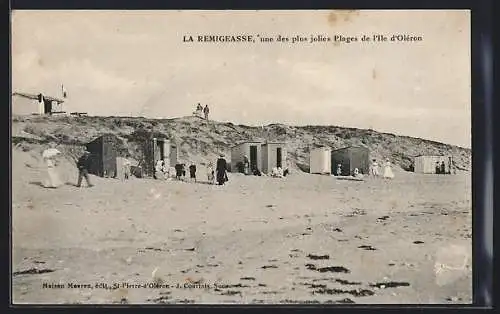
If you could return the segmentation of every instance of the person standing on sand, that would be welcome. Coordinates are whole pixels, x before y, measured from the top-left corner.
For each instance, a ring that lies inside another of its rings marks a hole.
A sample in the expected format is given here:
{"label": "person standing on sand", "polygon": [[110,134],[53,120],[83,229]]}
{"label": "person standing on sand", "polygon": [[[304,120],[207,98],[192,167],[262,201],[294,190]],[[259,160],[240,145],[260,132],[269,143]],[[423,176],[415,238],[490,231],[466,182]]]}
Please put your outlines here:
{"label": "person standing on sand", "polygon": [[60,153],[55,147],[57,146],[52,143],[49,149],[45,150],[42,156],[47,168],[47,176],[42,185],[47,188],[57,188],[63,184],[60,178],[56,169],[57,163],[57,157]]}
{"label": "person standing on sand", "polygon": [[341,176],[342,173],[341,164],[337,164],[336,173],[337,176]]}
{"label": "person standing on sand", "polygon": [[227,180],[227,172],[226,174],[227,168],[227,163],[224,157],[224,154],[220,154],[220,156],[216,164],[216,179],[218,183],[218,185],[224,185],[224,184]]}
{"label": "person standing on sand", "polygon": [[182,180],[182,177],[183,165],[179,163],[175,165],[176,176],[175,176],[177,180]]}
{"label": "person standing on sand", "polygon": [[204,110],[203,108],[204,117],[205,115],[205,120],[208,120],[209,113],[209,109],[208,105],[205,105]]}
{"label": "person standing on sand", "polygon": [[440,167],[439,162],[436,162],[436,164],[435,168],[436,174],[440,174]]}
{"label": "person standing on sand", "polygon": [[82,179],[85,178],[88,187],[92,187],[94,185],[90,182],[88,174],[91,166],[90,152],[89,151],[85,151],[82,156],[78,159],[77,163],[77,167],[79,171],[77,186],[77,187],[81,187]]}
{"label": "person standing on sand", "polygon": [[244,173],[245,175],[249,175],[250,173],[249,168],[250,170],[250,164],[247,156],[245,154],[244,159]]}
{"label": "person standing on sand", "polygon": [[[122,166],[123,168],[123,173],[124,177],[123,178],[124,180],[128,180],[130,178],[131,172],[131,163],[128,158],[124,158]],[[127,157],[129,157],[128,155]]]}
{"label": "person standing on sand", "polygon": [[210,161],[207,166],[207,178],[209,183],[212,184],[214,183],[214,172],[213,163]]}
{"label": "person standing on sand", "polygon": [[197,182],[196,175],[196,165],[192,162],[190,166],[189,165],[190,179],[193,180],[193,178],[195,182]]}
{"label": "person standing on sand", "polygon": [[372,161],[371,168],[371,175],[375,177],[378,177],[379,175],[379,166],[376,160],[377,159],[373,159]]}
{"label": "person standing on sand", "polygon": [[387,159],[384,169],[384,172],[383,177],[387,179],[392,179],[394,178],[394,174],[392,170],[390,161]]}

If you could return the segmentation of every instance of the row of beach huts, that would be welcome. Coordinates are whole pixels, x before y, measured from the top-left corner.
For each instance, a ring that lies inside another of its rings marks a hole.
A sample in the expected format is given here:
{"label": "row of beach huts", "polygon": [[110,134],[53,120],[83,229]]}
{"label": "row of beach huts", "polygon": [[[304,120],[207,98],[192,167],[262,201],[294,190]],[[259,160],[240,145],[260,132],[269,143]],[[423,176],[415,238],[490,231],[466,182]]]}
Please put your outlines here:
{"label": "row of beach huts", "polygon": [[[351,176],[356,168],[363,174],[368,174],[371,164],[369,148],[352,146],[339,149],[333,149],[329,147],[319,147],[311,148],[309,152],[309,172],[313,174],[335,174],[337,165],[341,164],[342,176]],[[246,158],[249,162],[251,168],[256,168],[267,175],[274,168],[288,169],[286,142],[256,141],[245,141],[232,146],[229,163],[231,172],[243,172],[242,164]],[[104,177],[120,177],[121,165],[126,158],[118,156],[113,135],[104,135],[87,144],[86,149],[91,152],[92,162],[91,173]],[[163,160],[167,166],[173,167],[180,162],[178,157],[179,151],[177,144],[165,138],[152,138],[149,143],[143,146],[143,158],[132,170],[135,176],[142,177],[149,177],[154,175],[155,165],[159,160]],[[436,173],[436,163],[445,163],[445,173],[450,173],[453,162],[452,156],[419,156],[414,158],[414,173]]]}

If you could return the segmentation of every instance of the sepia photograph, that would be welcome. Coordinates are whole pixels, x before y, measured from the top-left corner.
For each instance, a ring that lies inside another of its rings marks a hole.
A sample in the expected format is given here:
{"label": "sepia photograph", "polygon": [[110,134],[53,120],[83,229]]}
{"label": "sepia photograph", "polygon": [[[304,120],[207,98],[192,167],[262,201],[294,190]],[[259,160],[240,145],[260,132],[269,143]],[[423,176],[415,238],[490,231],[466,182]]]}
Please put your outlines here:
{"label": "sepia photograph", "polygon": [[12,157],[11,260],[11,300],[13,304],[419,304],[472,304],[471,30],[469,10],[40,10],[12,10],[11,15],[11,150]]}

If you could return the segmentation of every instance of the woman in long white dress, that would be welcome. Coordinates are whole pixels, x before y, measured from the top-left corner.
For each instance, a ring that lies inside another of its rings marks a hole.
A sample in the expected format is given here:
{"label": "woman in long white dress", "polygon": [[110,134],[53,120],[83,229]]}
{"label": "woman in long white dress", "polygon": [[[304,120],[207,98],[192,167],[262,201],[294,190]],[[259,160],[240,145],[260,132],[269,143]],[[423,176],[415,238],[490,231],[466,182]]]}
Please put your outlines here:
{"label": "woman in long white dress", "polygon": [[387,179],[392,179],[394,178],[394,174],[392,170],[390,161],[388,160],[387,160],[384,167],[384,172],[383,177]]}
{"label": "woman in long white dress", "polygon": [[62,185],[62,181],[59,176],[58,172],[56,168],[57,163],[56,156],[52,156],[48,157],[44,157],[44,161],[46,165],[47,169],[47,174],[45,180],[44,178],[43,186],[47,188],[57,188]]}

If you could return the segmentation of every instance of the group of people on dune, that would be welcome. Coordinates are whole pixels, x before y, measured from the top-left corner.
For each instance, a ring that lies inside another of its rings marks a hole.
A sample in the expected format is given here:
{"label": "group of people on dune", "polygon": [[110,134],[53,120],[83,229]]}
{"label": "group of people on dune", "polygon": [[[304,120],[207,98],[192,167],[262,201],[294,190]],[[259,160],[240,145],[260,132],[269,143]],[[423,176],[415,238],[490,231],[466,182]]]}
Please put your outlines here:
{"label": "group of people on dune", "polygon": [[194,112],[193,111],[193,115],[200,117],[203,115],[204,119],[207,120],[209,119],[209,116],[210,110],[207,104],[204,108],[200,103],[198,103]]}

